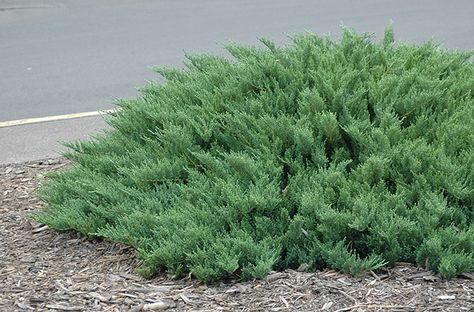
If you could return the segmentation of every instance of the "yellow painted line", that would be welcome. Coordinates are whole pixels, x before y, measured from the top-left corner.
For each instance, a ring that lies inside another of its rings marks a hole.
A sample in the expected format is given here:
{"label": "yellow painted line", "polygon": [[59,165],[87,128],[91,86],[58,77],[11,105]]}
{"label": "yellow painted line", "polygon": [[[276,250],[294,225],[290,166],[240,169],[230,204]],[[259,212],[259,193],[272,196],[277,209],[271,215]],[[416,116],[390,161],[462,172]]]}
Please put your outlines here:
{"label": "yellow painted line", "polygon": [[76,113],[60,115],[43,117],[15,120],[0,122],[0,128],[7,127],[23,125],[29,124],[40,123],[55,121],[73,119],[87,117],[97,116],[105,114],[111,112],[116,111],[114,108],[109,110],[98,111],[86,112]]}

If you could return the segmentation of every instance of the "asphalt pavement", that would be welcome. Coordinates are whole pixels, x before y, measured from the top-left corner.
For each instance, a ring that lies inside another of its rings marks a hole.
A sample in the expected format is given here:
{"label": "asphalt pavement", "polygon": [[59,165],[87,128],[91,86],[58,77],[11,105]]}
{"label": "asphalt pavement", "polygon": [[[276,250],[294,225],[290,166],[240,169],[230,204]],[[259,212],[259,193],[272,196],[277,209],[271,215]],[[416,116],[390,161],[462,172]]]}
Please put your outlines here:
{"label": "asphalt pavement", "polygon": [[0,165],[4,164],[24,162],[34,160],[55,158],[65,149],[62,144],[64,142],[86,139],[96,135],[101,135],[107,126],[101,116],[58,121],[53,121],[45,123],[40,123],[9,127],[0,128]]}
{"label": "asphalt pavement", "polygon": [[[341,24],[366,32],[372,32],[379,37],[389,22],[393,21],[397,40],[419,42],[432,38],[451,49],[474,49],[474,0],[396,0],[202,0],[6,0],[0,0],[0,121],[101,110],[113,108],[114,99],[135,97],[139,86],[159,77],[150,70],[154,66],[181,66],[185,53],[224,53],[221,45],[231,40],[256,45],[258,37],[265,36],[280,42],[286,42],[288,33],[308,30],[321,34],[339,35]],[[104,126],[103,120],[97,117],[0,129],[0,163],[28,160],[54,156],[61,148],[55,140],[71,140],[82,138]]]}

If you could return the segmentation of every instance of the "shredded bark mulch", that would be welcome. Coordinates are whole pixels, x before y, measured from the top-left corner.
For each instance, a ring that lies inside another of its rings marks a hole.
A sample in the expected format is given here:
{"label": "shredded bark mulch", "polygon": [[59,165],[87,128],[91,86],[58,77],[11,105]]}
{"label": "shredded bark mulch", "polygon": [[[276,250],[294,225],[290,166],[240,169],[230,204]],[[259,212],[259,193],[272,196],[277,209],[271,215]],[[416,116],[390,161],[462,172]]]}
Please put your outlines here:
{"label": "shredded bark mulch", "polygon": [[314,273],[304,272],[304,267],[297,271],[274,272],[264,279],[247,282],[234,282],[206,285],[190,279],[175,281],[163,276],[147,281],[133,272],[140,263],[133,249],[102,240],[88,240],[75,233],[54,231],[32,220],[31,215],[43,206],[34,191],[47,171],[61,169],[69,164],[63,159],[52,159],[22,164],[14,164],[0,167],[0,311],[183,311],[474,311],[474,274],[466,274],[461,278],[446,281],[429,271],[402,263],[381,272],[371,272],[359,277],[352,277],[330,270]]}

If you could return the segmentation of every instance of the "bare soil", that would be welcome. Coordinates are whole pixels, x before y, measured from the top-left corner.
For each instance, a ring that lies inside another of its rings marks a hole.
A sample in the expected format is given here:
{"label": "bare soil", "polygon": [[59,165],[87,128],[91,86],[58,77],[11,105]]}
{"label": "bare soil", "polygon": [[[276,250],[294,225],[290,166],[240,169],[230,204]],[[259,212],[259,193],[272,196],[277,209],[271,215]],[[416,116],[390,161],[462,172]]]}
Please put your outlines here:
{"label": "bare soil", "polygon": [[162,276],[147,281],[133,272],[140,262],[131,248],[106,241],[86,239],[75,233],[54,231],[32,220],[31,215],[43,206],[34,191],[48,170],[58,170],[69,165],[64,159],[54,159],[27,163],[0,166],[0,311],[150,311],[154,310],[181,311],[474,311],[474,274],[466,274],[461,278],[446,281],[429,271],[402,263],[380,272],[370,272],[360,277],[352,277],[329,270],[313,273],[290,270],[283,272],[274,272],[264,279],[247,282],[234,282],[206,285],[190,279],[175,281]]}

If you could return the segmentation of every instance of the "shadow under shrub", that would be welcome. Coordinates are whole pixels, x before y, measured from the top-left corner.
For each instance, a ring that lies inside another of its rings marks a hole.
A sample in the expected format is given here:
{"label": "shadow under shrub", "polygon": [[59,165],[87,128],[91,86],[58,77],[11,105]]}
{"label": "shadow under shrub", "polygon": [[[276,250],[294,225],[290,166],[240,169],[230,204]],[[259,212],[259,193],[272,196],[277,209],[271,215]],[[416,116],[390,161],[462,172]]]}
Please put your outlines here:
{"label": "shadow under shrub", "polygon": [[382,44],[374,42],[371,37],[344,30],[340,42],[310,34],[294,35],[292,45],[280,47],[263,38],[264,49],[233,44],[226,46],[233,60],[208,55],[188,56],[187,69],[156,69],[167,81],[166,85],[151,83],[142,89],[140,99],[119,102],[121,109],[106,118],[114,129],[93,140],[68,144],[73,150],[66,155],[75,163],[71,169],[53,174],[40,193],[48,206],[36,218],[58,230],[73,229],[90,236],[98,236],[134,246],[144,260],[140,273],[149,277],[163,270],[175,278],[189,274],[206,282],[229,278],[260,278],[273,269],[295,268],[304,263],[311,269],[332,268],[353,274],[401,261],[425,265],[449,278],[474,269],[474,70],[469,53],[449,52],[432,43],[420,45],[394,44],[392,28],[387,28]]}

